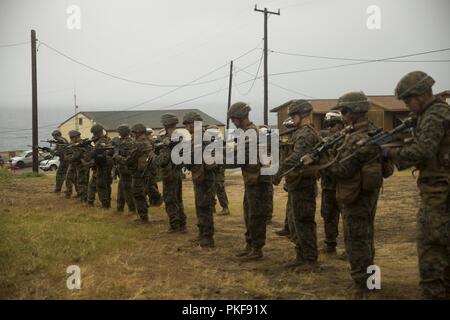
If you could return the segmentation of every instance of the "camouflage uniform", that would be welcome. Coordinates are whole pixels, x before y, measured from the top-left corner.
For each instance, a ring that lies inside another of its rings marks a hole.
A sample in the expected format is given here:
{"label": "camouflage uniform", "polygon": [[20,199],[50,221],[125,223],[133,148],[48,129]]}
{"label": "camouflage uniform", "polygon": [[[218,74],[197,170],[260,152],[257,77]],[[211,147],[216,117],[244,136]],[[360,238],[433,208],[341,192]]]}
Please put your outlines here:
{"label": "camouflage uniform", "polygon": [[[420,193],[421,201],[417,216],[417,246],[420,276],[420,284],[425,296],[433,298],[443,298],[450,293],[450,195],[449,191],[450,183],[450,106],[438,97],[431,97],[416,114],[417,118],[412,143],[398,149],[394,149],[390,154],[400,170],[415,166],[420,172],[417,182]],[[431,87],[434,83],[433,79],[423,72],[417,71],[408,74],[400,80],[396,90],[397,98],[405,100],[410,97],[419,96],[429,91],[431,96]]]}
{"label": "camouflage uniform", "polygon": [[104,128],[97,124],[91,128],[91,132],[95,134],[92,140],[94,143],[94,149],[90,154],[90,159],[93,163],[93,172],[90,184],[89,199],[89,203],[93,204],[95,197],[95,193],[98,193],[102,208],[111,208],[111,195],[112,173],[112,165],[113,167],[111,147],[112,148],[111,139],[105,135],[95,136],[96,133],[102,133]]}
{"label": "camouflage uniform", "polygon": [[[169,231],[184,231],[186,228],[186,216],[184,212],[184,208],[182,196],[182,170],[181,166],[173,164],[171,160],[171,149],[168,147],[163,147],[155,157],[155,164],[160,167],[161,176],[163,184],[163,197],[167,214],[169,218]],[[175,115],[167,113],[161,116],[161,121],[164,126],[176,125],[179,122]],[[170,142],[170,135],[166,133],[159,138],[162,142]]]}
{"label": "camouflage uniform", "polygon": [[[76,177],[76,166],[72,165],[68,159],[68,166],[65,184],[66,182],[66,187],[65,194],[66,198],[70,198],[73,192],[73,188],[74,186],[78,197],[78,187]],[[71,156],[67,156],[66,152],[66,157],[68,157],[69,160]]]}
{"label": "camouflage uniform", "polygon": [[67,159],[66,159],[62,150],[64,146],[68,144],[67,140],[61,136],[60,130],[55,130],[52,134],[54,139],[57,143],[55,148],[52,154],[59,157],[59,165],[56,174],[55,190],[54,191],[58,193],[61,192],[62,186],[65,180],[69,164]]}
{"label": "camouflage uniform", "polygon": [[[79,200],[82,202],[87,202],[88,198],[89,169],[90,169],[88,154],[93,149],[88,145],[80,145],[80,146],[71,147],[70,165],[75,168],[76,177],[76,181],[78,188]],[[79,136],[81,135],[78,131],[69,132],[69,136],[77,134]]]}
{"label": "camouflage uniform", "polygon": [[[340,209],[336,199],[336,182],[331,175],[325,171],[321,171],[321,213],[324,223],[325,238],[326,252],[331,253],[336,253],[337,239],[339,233],[338,229],[339,225]],[[338,112],[328,112],[325,116],[324,123],[324,127],[329,128],[337,128],[337,130],[343,127],[343,122],[341,114]],[[326,136],[331,138],[332,134],[329,130]]]}
{"label": "camouflage uniform", "polygon": [[[130,212],[136,212],[132,190],[132,176],[128,166],[124,164],[116,163],[116,167],[119,177],[117,196],[117,210],[120,212],[124,210],[125,205],[126,203]],[[133,139],[129,136],[130,128],[126,125],[122,125],[117,129],[120,135],[117,139],[113,141],[115,149],[115,155],[119,155],[125,157],[129,156],[130,152],[133,147]]]}
{"label": "camouflage uniform", "polygon": [[[271,193],[272,185],[271,187],[272,180],[270,175],[261,175],[261,165],[259,162],[255,164],[240,164],[241,169],[244,182],[244,199],[243,203],[244,215],[244,220],[246,228],[245,237],[247,245],[244,251],[238,254],[245,261],[260,259],[263,255],[262,250],[266,241],[267,211],[269,198],[274,194]],[[251,108],[245,103],[241,102],[237,102],[230,107],[227,114],[229,118],[248,119],[248,115]],[[259,132],[258,127],[251,122],[249,122],[241,128],[243,131],[254,130],[257,137]],[[246,148],[246,159],[248,155],[248,148]]]}
{"label": "camouflage uniform", "polygon": [[216,204],[216,195],[220,205],[223,209],[228,209],[228,199],[227,194],[225,188],[225,167],[222,165],[217,165],[217,169],[215,174],[214,195],[214,207]]}
{"label": "camouflage uniform", "polygon": [[128,156],[123,156],[116,154],[113,156],[117,163],[126,165],[131,174],[132,179],[131,186],[135,207],[140,218],[136,222],[148,223],[148,206],[146,198],[146,183],[148,176],[148,166],[153,156],[153,149],[148,140],[145,134],[146,127],[141,124],[137,124],[132,127],[132,131],[136,136]]}
{"label": "camouflage uniform", "polygon": [[[202,159],[202,164],[194,164],[194,153],[196,146],[193,139],[193,133],[192,132],[191,149],[192,154],[191,163],[185,166],[191,171],[194,189],[196,216],[197,216],[198,236],[199,244],[203,247],[210,247],[214,246],[214,242],[213,238],[214,234],[214,224],[213,215],[214,195],[215,175],[216,167],[213,165],[206,165]],[[183,120],[183,125],[192,124],[196,121],[203,121],[200,115],[194,112],[189,112],[184,115]],[[204,150],[205,143],[202,143],[201,149]]]}
{"label": "camouflage uniform", "polygon": [[[157,166],[153,162],[149,164],[148,171],[149,171],[148,178],[146,185],[146,193],[148,196],[150,205],[155,206],[160,206],[162,202],[162,196],[160,192],[157,184],[158,178]],[[155,142],[152,136],[149,136],[148,139],[152,147],[154,148]]]}
{"label": "camouflage uniform", "polygon": [[[340,97],[336,108],[340,108],[344,111],[363,116],[357,122],[353,124],[354,128],[353,132],[347,134],[338,152],[336,160],[328,170],[336,181],[336,197],[342,209],[344,228],[344,239],[346,251],[350,264],[352,278],[358,289],[367,289],[366,283],[368,277],[367,268],[374,263],[374,221],[379,193],[382,182],[381,149],[375,145],[360,147],[358,142],[369,137],[369,133],[372,129],[366,117],[369,103],[363,92],[351,92]],[[344,159],[353,154],[355,154],[352,158]]]}
{"label": "camouflage uniform", "polygon": [[[318,255],[317,246],[317,234],[315,218],[317,187],[317,173],[313,172],[309,174],[302,173],[298,170],[294,170],[285,177],[290,198],[290,202],[292,209],[292,217],[296,239],[296,253],[297,255],[295,263],[309,262],[314,264],[317,260]],[[281,172],[298,164],[303,156],[308,153],[320,142],[320,138],[311,125],[307,124],[300,124],[299,128],[292,134],[291,141],[293,145],[293,151],[282,163],[281,168]],[[308,116],[312,110],[311,104],[304,100],[293,100],[290,105],[288,111],[291,117],[297,114],[301,116]]]}
{"label": "camouflage uniform", "polygon": [[340,209],[336,199],[336,184],[332,176],[325,172],[321,172],[321,215],[323,219],[324,223],[325,239],[325,244],[328,251],[334,251],[337,245],[338,229],[339,223]]}

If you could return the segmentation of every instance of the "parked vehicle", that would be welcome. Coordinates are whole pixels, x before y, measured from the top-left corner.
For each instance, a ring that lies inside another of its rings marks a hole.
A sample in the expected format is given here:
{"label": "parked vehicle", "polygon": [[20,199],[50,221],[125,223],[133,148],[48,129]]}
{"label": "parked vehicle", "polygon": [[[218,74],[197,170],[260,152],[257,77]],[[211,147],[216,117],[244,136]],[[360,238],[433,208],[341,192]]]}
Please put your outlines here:
{"label": "parked vehicle", "polygon": [[41,161],[39,166],[41,170],[46,171],[56,171],[58,168],[60,164],[60,161],[58,156],[54,156],[53,158],[50,158],[46,160]]}
{"label": "parked vehicle", "polygon": [[[26,150],[28,151],[23,151],[20,155],[13,157],[9,160],[9,166],[20,168],[28,167],[32,165],[32,150]],[[39,156],[38,158],[40,162],[50,156],[50,154],[46,152],[39,151]]]}

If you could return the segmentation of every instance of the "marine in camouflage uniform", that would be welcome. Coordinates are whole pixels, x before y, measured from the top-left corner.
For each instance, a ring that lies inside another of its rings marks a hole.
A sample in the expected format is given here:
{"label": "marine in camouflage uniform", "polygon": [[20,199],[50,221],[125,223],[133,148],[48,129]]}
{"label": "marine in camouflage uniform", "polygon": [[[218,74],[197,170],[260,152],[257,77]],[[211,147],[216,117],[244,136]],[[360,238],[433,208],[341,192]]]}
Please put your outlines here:
{"label": "marine in camouflage uniform", "polygon": [[[130,212],[136,212],[132,190],[132,177],[131,173],[126,164],[116,162],[116,169],[118,173],[119,179],[117,191],[117,212],[123,212],[125,205],[126,204]],[[113,139],[114,150],[114,155],[119,155],[124,157],[128,157],[133,147],[134,140],[130,135],[131,131],[128,125],[122,123],[117,129],[119,136],[115,140]]]}
{"label": "marine in camouflage uniform", "polygon": [[[325,171],[321,171],[321,215],[324,221],[325,241],[325,245],[324,252],[328,254],[336,253],[337,239],[339,233],[338,230],[340,213],[340,209],[336,199],[336,182],[330,174]],[[328,137],[342,130],[344,126],[342,117],[339,112],[330,112],[325,115],[324,126],[328,131]]]}
{"label": "marine in camouflage uniform", "polygon": [[52,155],[59,157],[59,164],[58,168],[56,172],[56,179],[54,193],[60,193],[66,177],[69,164],[68,160],[64,156],[63,148],[69,143],[61,134],[60,130],[53,130],[52,135],[53,139],[57,142],[54,150],[52,151]]}
{"label": "marine in camouflage uniform", "polygon": [[368,138],[370,133],[373,129],[367,118],[369,103],[366,96],[363,92],[351,92],[339,97],[337,105],[333,109],[340,109],[345,122],[353,125],[353,130],[345,136],[344,140],[337,154],[336,160],[329,168],[329,172],[336,181],[336,194],[337,200],[342,209],[344,228],[344,239],[346,251],[350,264],[352,278],[354,282],[354,287],[358,292],[367,290],[368,267],[374,264],[375,251],[374,246],[374,223],[376,208],[383,177],[381,158],[381,148],[376,145],[359,146],[360,141]]}
{"label": "marine in camouflage uniform", "polygon": [[[148,196],[150,205],[159,207],[162,204],[163,200],[157,184],[158,178],[158,174],[156,165],[152,162],[150,163],[148,168],[149,172],[147,184],[146,192]],[[150,127],[146,129],[146,134],[150,143],[154,148],[155,141],[152,135],[153,131]]]}
{"label": "marine in camouflage uniform", "polygon": [[198,236],[197,240],[199,245],[203,248],[214,247],[214,226],[213,211],[214,201],[215,169],[214,165],[206,165],[202,158],[202,163],[198,164],[194,164],[194,152],[196,148],[200,147],[203,155],[204,144],[203,141],[201,146],[197,146],[194,143],[194,122],[197,121],[202,122],[203,120],[199,114],[195,112],[187,112],[183,118],[183,124],[192,136],[191,143],[191,154],[192,152],[191,163],[184,165],[191,171],[194,190],[195,203],[198,231]]}
{"label": "marine in camouflage uniform", "polygon": [[169,218],[169,233],[176,232],[186,232],[186,216],[184,212],[184,208],[182,196],[182,169],[180,165],[175,165],[171,160],[171,150],[170,145],[172,132],[176,129],[176,124],[178,123],[178,119],[174,114],[166,113],[161,116],[161,122],[165,129],[165,134],[159,137],[161,143],[165,144],[167,146],[161,148],[155,158],[155,163],[160,169],[163,186],[163,198],[167,214]]}
{"label": "marine in camouflage uniform", "polygon": [[71,144],[75,146],[70,148],[70,166],[74,168],[76,177],[75,180],[77,184],[79,197],[80,202],[87,203],[88,197],[88,192],[89,174],[90,166],[89,162],[88,153],[93,149],[88,145],[77,145],[81,140],[80,136],[80,132],[75,130],[70,130],[69,135]]}
{"label": "marine in camouflage uniform", "polygon": [[[244,261],[260,260],[263,256],[262,249],[266,243],[267,210],[268,206],[267,204],[271,195],[272,182],[271,176],[261,174],[261,165],[259,161],[255,164],[249,164],[247,160],[245,164],[238,164],[242,172],[245,187],[243,204],[244,214],[244,220],[246,228],[245,238],[246,240],[246,245],[245,249],[236,255]],[[257,138],[259,133],[258,127],[249,120],[249,113],[251,109],[249,105],[243,102],[237,102],[230,107],[227,113],[228,118],[230,118],[234,125],[245,132],[251,130],[255,131]],[[246,148],[246,157],[248,160],[248,148]],[[246,143],[247,147],[250,144]]]}
{"label": "marine in camouflage uniform", "polygon": [[142,124],[135,124],[131,129],[134,139],[131,150],[127,156],[122,156],[118,154],[114,154],[114,160],[121,165],[126,165],[131,174],[132,179],[131,186],[134,202],[139,218],[135,222],[137,223],[148,224],[149,221],[148,216],[148,206],[146,196],[146,182],[148,178],[148,166],[154,155],[154,151],[146,136],[146,127]]}
{"label": "marine in camouflage uniform", "polygon": [[450,198],[449,194],[450,160],[450,107],[442,98],[433,95],[432,88],[434,81],[429,75],[420,71],[414,71],[404,76],[399,82],[395,91],[397,98],[403,100],[416,117],[416,122],[413,132],[414,133],[412,142],[400,148],[389,151],[388,149],[383,150],[384,155],[393,159],[399,169],[401,170],[415,166],[420,172],[417,182],[421,201],[417,216],[417,246],[420,276],[420,284],[425,297],[442,299],[450,296]]}
{"label": "marine in camouflage uniform", "polygon": [[[282,123],[288,129],[280,134],[280,161],[284,161],[292,152],[293,147],[292,140],[292,130],[296,131],[296,126],[293,122],[291,117],[289,117]],[[295,234],[295,227],[293,223],[292,214],[292,208],[289,193],[288,194],[288,198],[286,204],[284,224],[283,228],[281,230],[277,230],[275,233],[280,236],[285,236],[291,238],[291,240],[294,240]],[[273,179],[273,183],[277,185],[282,181],[278,181],[276,175]],[[282,189],[286,192],[288,192],[287,186],[288,185],[284,184]]]}
{"label": "marine in camouflage uniform", "polygon": [[[317,264],[318,253],[317,248],[317,234],[315,218],[317,187],[317,172],[313,171],[309,173],[301,172],[299,168],[286,175],[285,179],[287,186],[289,195],[289,199],[292,209],[292,216],[296,240],[296,256],[295,260],[286,266],[290,267],[312,268]],[[290,168],[298,164],[303,156],[309,153],[321,140],[319,136],[310,124],[310,116],[312,109],[312,105],[307,101],[299,99],[300,100],[292,100],[288,108],[288,113],[292,118],[298,129],[292,134],[291,141],[293,144],[293,148],[292,152],[281,164],[279,172],[284,172]]]}
{"label": "marine in camouflage uniform", "polygon": [[88,200],[89,204],[93,204],[95,199],[95,194],[97,193],[101,203],[101,207],[107,209],[111,207],[111,195],[112,173],[113,162],[112,159],[112,144],[110,138],[103,134],[104,129],[100,124],[94,124],[91,129],[93,136],[91,140],[94,144],[94,148],[89,154],[93,170],[90,185],[89,198]]}
{"label": "marine in camouflage uniform", "polygon": [[[216,196],[219,203],[222,208],[222,210],[216,214],[219,215],[230,215],[229,204],[228,198],[225,187],[225,166],[222,164],[216,164],[215,176],[214,191],[214,199],[213,212],[216,212],[215,208],[217,203]],[[211,133],[215,137],[219,137],[223,142],[223,138],[218,127],[214,125],[211,125],[206,128],[206,133]]]}

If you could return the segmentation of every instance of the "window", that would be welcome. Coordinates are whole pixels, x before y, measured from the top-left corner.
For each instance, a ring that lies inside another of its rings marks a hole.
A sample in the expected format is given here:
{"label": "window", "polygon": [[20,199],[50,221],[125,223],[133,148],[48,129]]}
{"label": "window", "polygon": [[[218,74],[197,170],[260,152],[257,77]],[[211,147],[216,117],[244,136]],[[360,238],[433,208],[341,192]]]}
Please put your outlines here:
{"label": "window", "polygon": [[83,118],[79,118],[78,120],[78,124],[81,125],[83,125]]}

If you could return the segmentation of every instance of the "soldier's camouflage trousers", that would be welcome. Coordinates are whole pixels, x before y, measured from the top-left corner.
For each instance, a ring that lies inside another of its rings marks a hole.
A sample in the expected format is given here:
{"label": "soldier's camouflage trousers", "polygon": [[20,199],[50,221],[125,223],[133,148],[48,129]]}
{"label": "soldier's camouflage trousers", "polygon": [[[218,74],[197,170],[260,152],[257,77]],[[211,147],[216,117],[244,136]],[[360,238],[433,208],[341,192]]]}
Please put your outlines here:
{"label": "soldier's camouflage trousers", "polygon": [[69,164],[69,165],[66,176],[66,188],[65,192],[66,196],[71,196],[73,191],[73,187],[75,186],[75,190],[77,193],[78,195],[78,187],[76,178],[77,176],[76,170],[76,166],[71,164]]}
{"label": "soldier's camouflage trousers", "polygon": [[182,196],[182,177],[180,172],[169,178],[163,178],[163,197],[167,214],[169,218],[169,224],[171,229],[178,229],[186,225],[186,216],[184,212],[184,208]]}
{"label": "soldier's camouflage trousers", "polygon": [[337,246],[337,242],[339,221],[340,210],[338,204],[336,200],[336,190],[330,189],[322,189],[321,202],[321,215],[324,221],[325,241],[324,241],[327,247],[331,247],[333,248]]}
{"label": "soldier's camouflage trousers", "polygon": [[60,161],[60,164],[58,168],[57,167],[56,175],[55,188],[55,192],[61,192],[62,187],[66,178],[68,168],[69,164],[68,161]]}
{"label": "soldier's camouflage trousers", "polygon": [[344,239],[346,251],[350,264],[352,278],[357,285],[361,286],[365,286],[369,274],[367,274],[367,267],[374,264],[375,249],[374,246],[374,222],[379,194],[379,188],[371,191],[362,191],[353,203],[346,205],[342,205],[342,212],[344,228]]}
{"label": "soldier's camouflage trousers", "polygon": [[306,260],[311,261],[317,261],[318,254],[317,245],[317,230],[315,218],[317,187],[315,179],[309,179],[310,181],[302,180],[302,187],[299,187],[289,190],[292,214],[292,218],[294,229],[296,248],[297,253]]}
{"label": "soldier's camouflage trousers", "polygon": [[127,171],[123,170],[119,170],[119,179],[117,191],[117,210],[123,210],[126,203],[129,211],[134,212],[136,211],[134,201],[132,190],[132,178],[131,174]]}
{"label": "soldier's camouflage trousers", "polygon": [[290,236],[290,238],[295,244],[296,238],[295,227],[293,219],[293,214],[292,209],[291,198],[290,193],[288,193],[288,197],[286,203],[285,215],[284,226],[284,230],[289,232]]}
{"label": "soldier's camouflage trousers", "polygon": [[197,218],[197,224],[199,232],[199,238],[213,238],[214,232],[213,210],[214,198],[214,175],[209,172],[205,174],[205,177],[202,182],[198,183],[194,183],[195,203],[196,212]]}
{"label": "soldier's camouflage trousers", "polygon": [[261,248],[265,245],[266,235],[266,229],[268,212],[266,211],[268,206],[267,203],[271,194],[271,184],[270,179],[266,181],[260,181],[255,184],[251,184],[245,183],[244,199],[243,203],[244,215],[244,220],[246,228],[245,238],[248,245],[253,248]]}
{"label": "soldier's camouflage trousers", "polygon": [[150,204],[153,205],[160,203],[162,196],[158,188],[157,181],[156,170],[151,170],[150,175],[147,180],[146,188],[146,192],[148,196]]}
{"label": "soldier's camouflage trousers", "polygon": [[89,171],[90,171],[89,167],[83,166],[81,165],[76,167],[76,179],[78,187],[78,192],[80,196],[80,201],[83,202],[87,202],[88,198],[88,193],[89,175]]}
{"label": "soldier's camouflage trousers", "polygon": [[222,181],[215,181],[214,188],[214,206],[215,206],[217,202],[216,199],[216,195],[221,207],[224,208],[228,208],[228,199],[225,188],[225,183],[222,179]]}
{"label": "soldier's camouflage trousers", "polygon": [[144,177],[142,171],[137,171],[132,174],[132,181],[131,185],[132,193],[136,210],[139,216],[143,220],[148,220],[148,208],[146,196],[146,185],[147,177]]}
{"label": "soldier's camouflage trousers", "polygon": [[273,184],[270,184],[269,191],[269,196],[266,202],[265,203],[266,206],[265,210],[267,213],[267,221],[270,222],[271,222],[273,215]]}
{"label": "soldier's camouflage trousers", "polygon": [[89,203],[93,204],[95,200],[95,195],[98,194],[99,199],[103,208],[110,208],[111,200],[111,186],[112,182],[111,167],[107,166],[101,167],[98,166],[92,169],[92,175],[91,179],[89,183],[88,200]]}
{"label": "soldier's camouflage trousers", "polygon": [[423,291],[426,296],[438,298],[444,298],[446,293],[450,294],[450,206],[449,185],[448,178],[423,178],[419,179],[418,184],[420,192],[421,202],[417,217],[417,246],[419,263],[420,279],[420,284]]}

